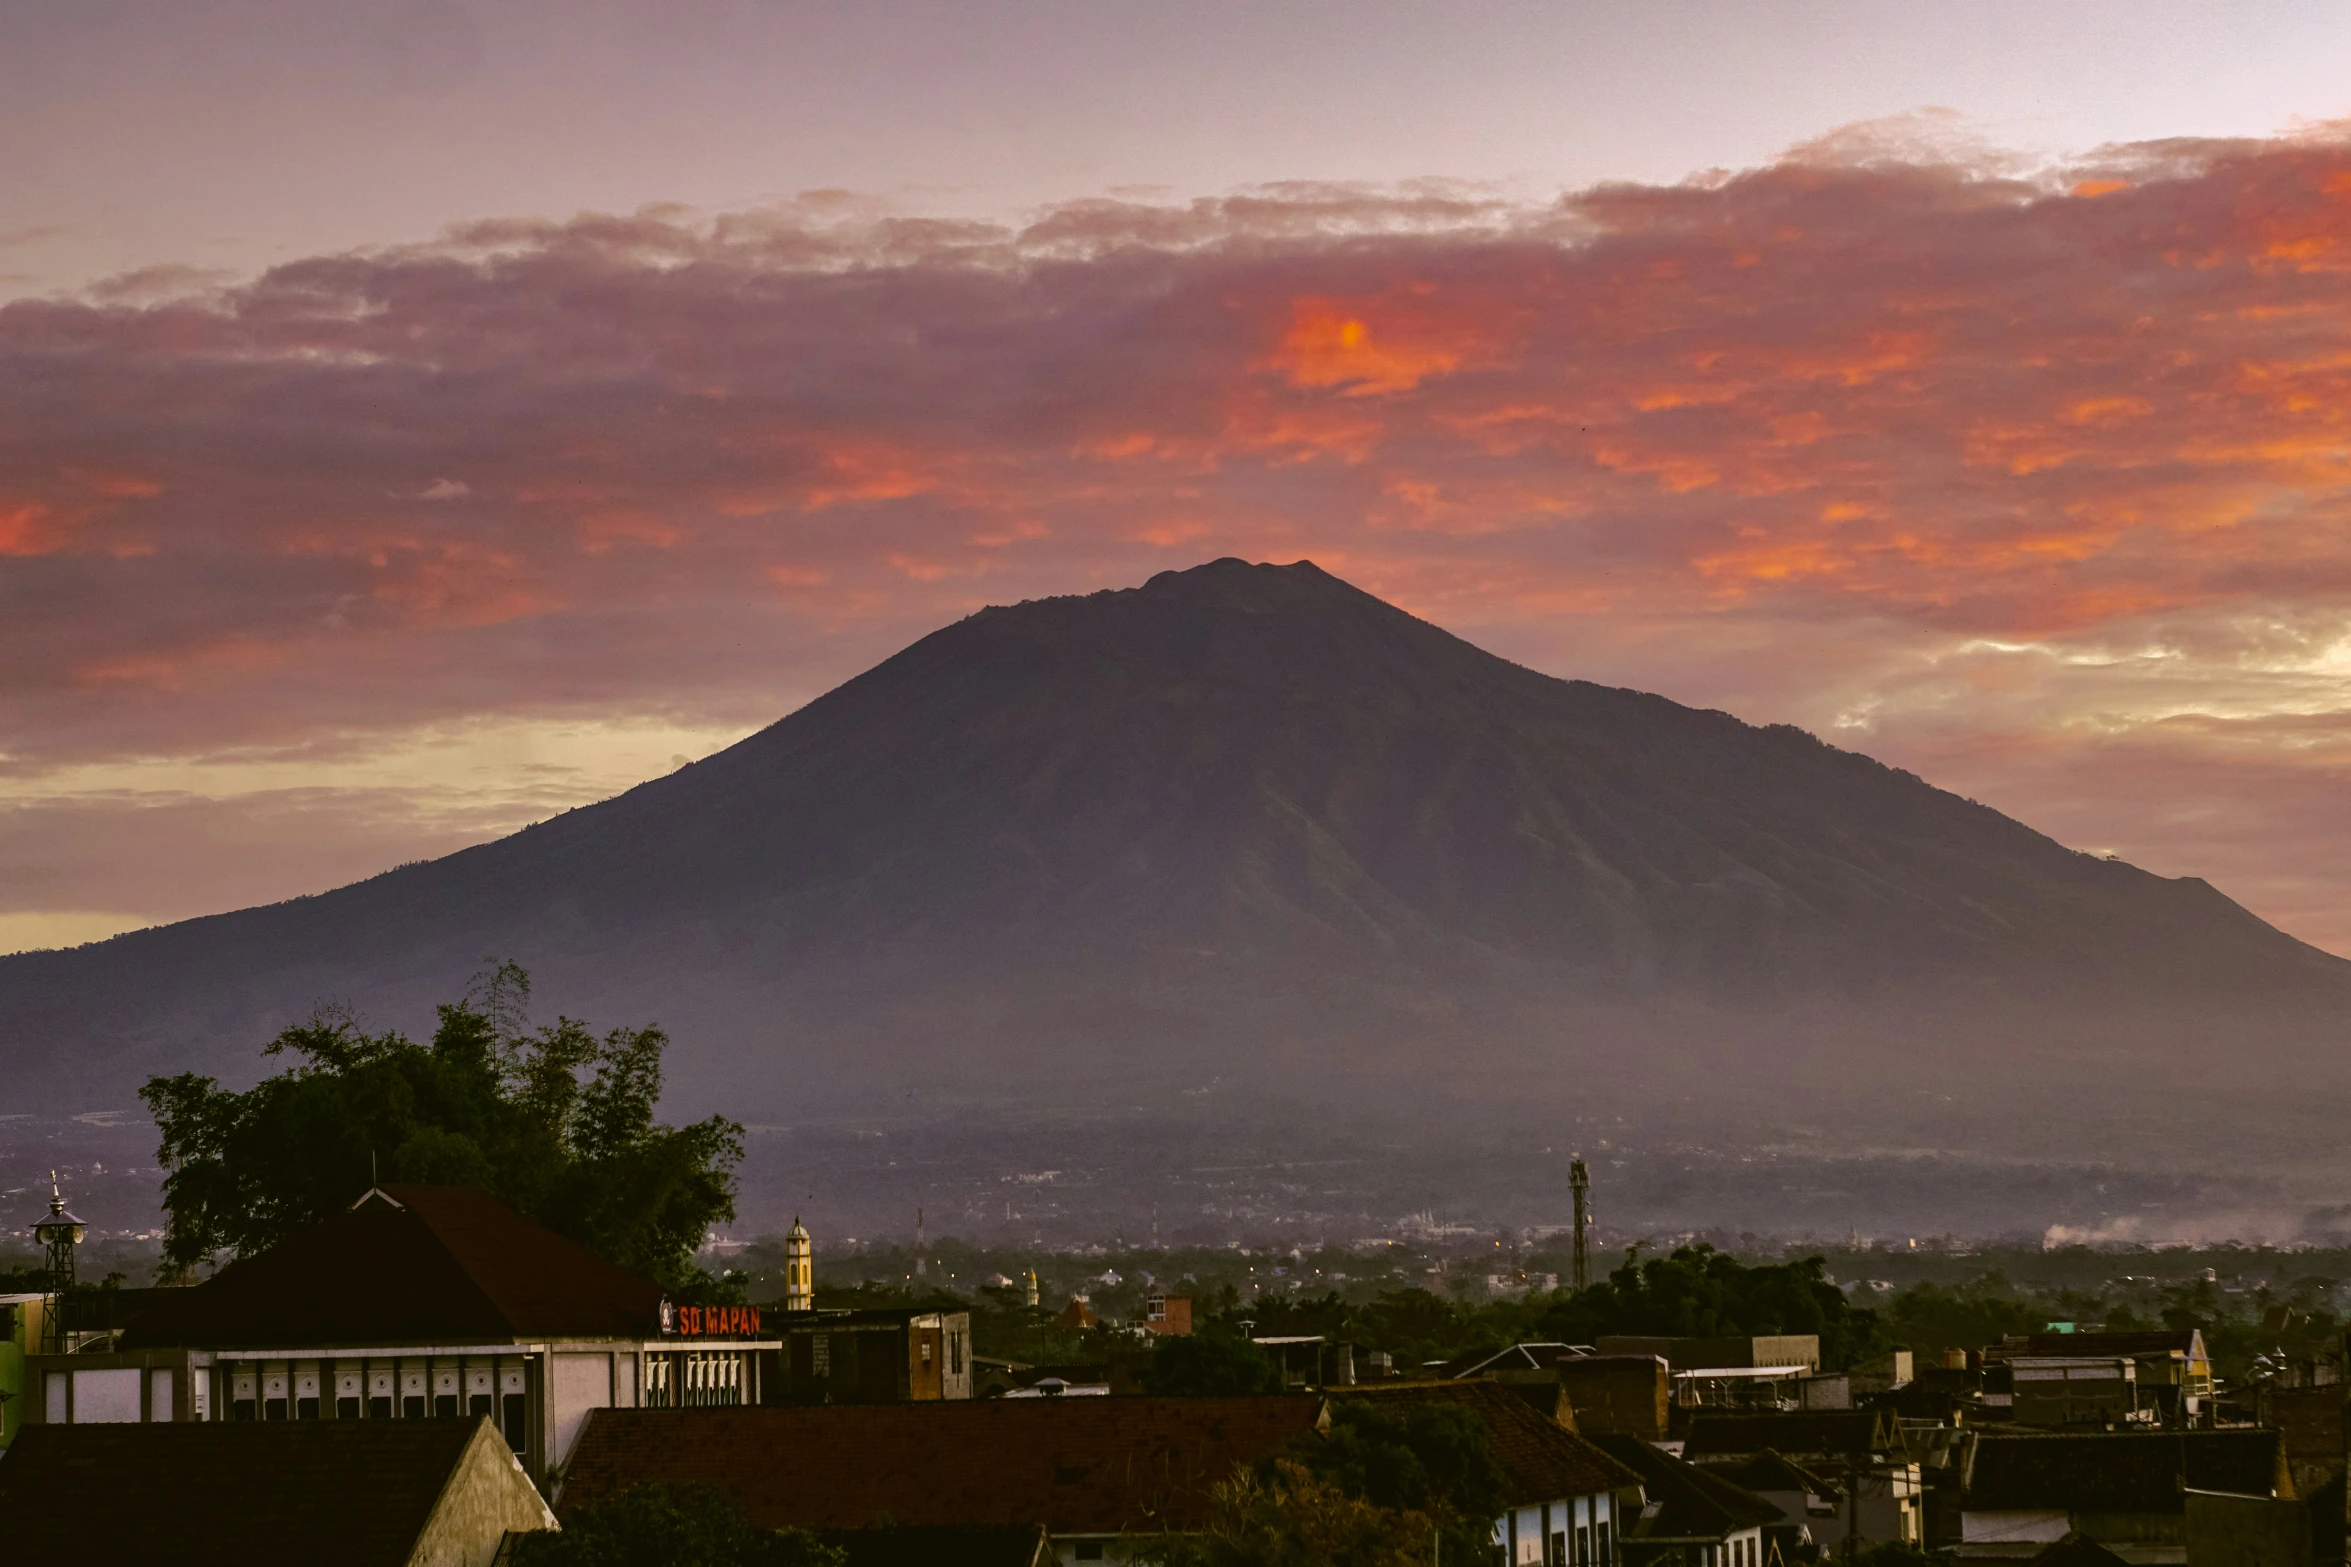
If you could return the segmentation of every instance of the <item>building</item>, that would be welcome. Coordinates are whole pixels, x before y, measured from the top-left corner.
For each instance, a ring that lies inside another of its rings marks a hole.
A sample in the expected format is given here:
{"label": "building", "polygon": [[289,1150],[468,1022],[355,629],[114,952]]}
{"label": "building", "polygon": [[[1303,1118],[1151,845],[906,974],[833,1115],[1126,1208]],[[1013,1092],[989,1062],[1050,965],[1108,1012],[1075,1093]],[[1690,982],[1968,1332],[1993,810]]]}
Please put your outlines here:
{"label": "building", "polygon": [[1691,1422],[1682,1455],[1692,1462],[1730,1472],[1769,1451],[1836,1485],[1844,1496],[1839,1517],[1812,1521],[1814,1541],[1831,1549],[1856,1536],[1863,1542],[1924,1542],[1923,1475],[1895,1418],[1881,1411],[1861,1410],[1754,1414],[1699,1412]]}
{"label": "building", "polygon": [[2011,1407],[2016,1424],[2045,1428],[2115,1429],[2157,1424],[2162,1413],[2153,1402],[2143,1399],[2138,1381],[2138,1361],[2131,1356],[2041,1355],[2016,1354],[2006,1361],[2011,1380]]}
{"label": "building", "polygon": [[1631,1436],[1599,1436],[1592,1440],[1640,1478],[1645,1504],[1629,1520],[1621,1541],[1623,1567],[1767,1567],[1770,1531],[1786,1522],[1782,1508],[1724,1477],[1684,1461],[1647,1442]]}
{"label": "building", "polygon": [[25,1417],[26,1395],[34,1386],[27,1379],[27,1358],[41,1351],[51,1297],[44,1293],[15,1293],[0,1295],[0,1354],[0,1449],[11,1444]]}
{"label": "building", "polygon": [[1193,1331],[1192,1302],[1189,1296],[1157,1294],[1147,1298],[1142,1326],[1145,1332],[1155,1336],[1190,1336]]}
{"label": "building", "polygon": [[2195,1424],[2214,1394],[2211,1363],[2199,1329],[2046,1333],[2013,1337],[1983,1353],[1987,1367],[2026,1360],[2123,1358],[2133,1363],[2132,1378],[2144,1403],[2155,1409],[2163,1423],[2178,1425]]}
{"label": "building", "polygon": [[647,1481],[712,1485],[729,1495],[755,1525],[814,1529],[1042,1527],[1063,1563],[1119,1561],[1164,1532],[1185,1532],[1206,1524],[1215,1485],[1328,1424],[1324,1401],[1308,1395],[1244,1398],[1081,1398],[680,1411],[603,1410],[590,1417],[556,1500],[558,1515]]}
{"label": "building", "polygon": [[786,1237],[785,1290],[782,1304],[787,1313],[814,1310],[812,1238],[797,1215]]}
{"label": "building", "polygon": [[[1407,1410],[1417,1405],[1444,1404],[1468,1409],[1485,1424],[1494,1460],[1504,1476],[1503,1515],[1496,1520],[1494,1539],[1505,1567],[1612,1567],[1622,1559],[1617,1551],[1644,1515],[1643,1476],[1612,1451],[1537,1412],[1511,1390],[1490,1381],[1455,1381],[1372,1384],[1330,1393],[1334,1405],[1355,1400],[1371,1408]],[[1759,1558],[1746,1567],[1762,1567]]]}
{"label": "building", "polygon": [[28,1370],[41,1387],[30,1417],[41,1424],[313,1422],[491,1418],[534,1481],[562,1463],[589,1410],[601,1407],[689,1407],[757,1402],[761,1354],[778,1346],[761,1335],[759,1308],[671,1307],[658,1283],[611,1264],[474,1189],[400,1185],[370,1189],[346,1214],[227,1267],[203,1285],[163,1292],[119,1334],[110,1352],[31,1357]]}
{"label": "building", "polygon": [[509,1535],[553,1528],[556,1522],[511,1449],[487,1419],[321,1421],[316,1423],[28,1425],[0,1464],[0,1503],[13,1559],[57,1562],[172,1563],[177,1567],[247,1567],[332,1561],[339,1567],[491,1567]]}
{"label": "building", "polygon": [[975,1390],[969,1312],[915,1308],[884,1308],[848,1311],[810,1311],[786,1314],[777,1326],[780,1342],[767,1383],[766,1402],[788,1404],[927,1402],[972,1399]]}
{"label": "building", "polygon": [[1764,1528],[1766,1548],[1777,1547],[1783,1560],[1793,1560],[1798,1549],[1813,1542],[1812,1527],[1837,1519],[1844,1511],[1844,1492],[1832,1481],[1767,1450],[1741,1463],[1709,1466],[1706,1471],[1773,1505],[1781,1515],[1779,1521]]}
{"label": "building", "polygon": [[2221,1492],[2238,1498],[2293,1499],[2283,1442],[2275,1430],[2237,1430],[2107,1433],[1987,1432],[1977,1440],[1964,1485],[1960,1541],[1956,1553],[1962,1560],[2028,1560],[2046,1546],[2076,1532],[2132,1562],[2182,1561],[2186,1548],[2188,1492]]}
{"label": "building", "polygon": [[1599,1355],[1653,1355],[1666,1361],[1675,1373],[1719,1368],[1750,1370],[1774,1368],[1796,1368],[1807,1374],[1818,1372],[1821,1356],[1818,1335],[1760,1335],[1743,1337],[1604,1336],[1595,1341],[1594,1350]]}

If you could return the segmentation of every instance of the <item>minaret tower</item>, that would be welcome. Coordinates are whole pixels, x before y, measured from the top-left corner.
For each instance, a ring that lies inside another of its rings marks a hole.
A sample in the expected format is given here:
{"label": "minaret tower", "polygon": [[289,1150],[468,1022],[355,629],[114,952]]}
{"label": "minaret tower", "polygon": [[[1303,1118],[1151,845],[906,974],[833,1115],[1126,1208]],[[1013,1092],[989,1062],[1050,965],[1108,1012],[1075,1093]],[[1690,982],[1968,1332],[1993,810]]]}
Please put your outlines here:
{"label": "minaret tower", "polygon": [[813,1310],[812,1238],[796,1214],[794,1223],[786,1237],[786,1251],[784,1306],[787,1311],[804,1312]]}
{"label": "minaret tower", "polygon": [[1591,1222],[1589,1210],[1589,1177],[1585,1162],[1579,1157],[1571,1161],[1571,1189],[1573,1201],[1572,1288],[1579,1292],[1589,1287],[1588,1233]]}

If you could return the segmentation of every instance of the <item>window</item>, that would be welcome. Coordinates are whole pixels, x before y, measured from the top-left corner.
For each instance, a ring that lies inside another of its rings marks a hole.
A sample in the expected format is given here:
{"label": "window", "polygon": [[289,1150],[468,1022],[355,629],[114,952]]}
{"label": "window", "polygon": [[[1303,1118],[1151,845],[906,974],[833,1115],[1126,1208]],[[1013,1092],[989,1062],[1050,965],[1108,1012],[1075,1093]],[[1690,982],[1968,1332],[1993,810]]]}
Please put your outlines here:
{"label": "window", "polygon": [[289,1400],[283,1396],[268,1398],[262,1401],[262,1418],[266,1421],[284,1421],[290,1416]]}
{"label": "window", "polygon": [[1101,1541],[1080,1541],[1075,1543],[1074,1550],[1075,1559],[1081,1561],[1099,1561],[1104,1559],[1104,1547]]}
{"label": "window", "polygon": [[362,1413],[362,1400],[357,1396],[339,1396],[336,1401],[338,1419],[353,1419],[360,1418]]}
{"label": "window", "polygon": [[502,1424],[503,1432],[511,1448],[519,1453],[523,1451],[527,1442],[526,1399],[524,1392],[506,1393],[503,1398],[504,1407]]}
{"label": "window", "polygon": [[393,1399],[390,1395],[369,1396],[366,1402],[366,1417],[374,1419],[392,1419],[393,1407]]}
{"label": "window", "polygon": [[1595,1529],[1596,1558],[1601,1567],[1614,1567],[1615,1562],[1610,1522],[1601,1522]]}
{"label": "window", "polygon": [[422,1394],[402,1396],[402,1418],[425,1418],[427,1399]]}
{"label": "window", "polygon": [[831,1363],[829,1335],[820,1333],[811,1336],[811,1352],[812,1374],[817,1377],[829,1377],[831,1373]]}
{"label": "window", "polygon": [[436,1394],[433,1401],[433,1413],[436,1418],[455,1418],[459,1411],[459,1398],[455,1392]]}
{"label": "window", "polygon": [[1575,1567],[1590,1567],[1591,1559],[1591,1532],[1588,1526],[1578,1526],[1575,1531],[1574,1544],[1574,1557]]}
{"label": "window", "polygon": [[960,1334],[950,1334],[948,1339],[949,1349],[949,1373],[958,1376],[962,1375],[964,1370],[963,1359],[963,1342]]}
{"label": "window", "polygon": [[301,1397],[295,1401],[295,1418],[305,1420],[318,1420],[321,1416],[321,1401],[317,1396]]}
{"label": "window", "polygon": [[920,1345],[920,1356],[922,1365],[927,1368],[933,1364],[933,1345],[926,1341]]}
{"label": "window", "polygon": [[472,1417],[487,1417],[493,1415],[493,1399],[491,1394],[485,1392],[468,1395],[468,1414]]}
{"label": "window", "polygon": [[1567,1567],[1568,1535],[1564,1532],[1555,1532],[1550,1536],[1547,1559],[1555,1567]]}

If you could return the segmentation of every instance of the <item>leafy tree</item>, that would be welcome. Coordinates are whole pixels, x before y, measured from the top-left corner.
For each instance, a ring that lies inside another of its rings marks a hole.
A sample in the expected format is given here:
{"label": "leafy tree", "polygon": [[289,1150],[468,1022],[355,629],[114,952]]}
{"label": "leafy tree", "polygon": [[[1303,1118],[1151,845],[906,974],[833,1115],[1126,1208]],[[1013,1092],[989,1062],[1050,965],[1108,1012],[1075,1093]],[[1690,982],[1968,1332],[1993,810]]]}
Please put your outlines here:
{"label": "leafy tree", "polygon": [[1264,1351],[1244,1337],[1223,1333],[1203,1333],[1162,1339],[1154,1350],[1144,1380],[1145,1392],[1162,1396],[1232,1396],[1277,1393],[1283,1389],[1280,1369]]}
{"label": "leafy tree", "polygon": [[667,1037],[656,1027],[614,1029],[600,1038],[571,1017],[533,1030],[524,1016],[530,980],[519,966],[506,962],[478,977],[463,999],[440,1007],[432,1041],[421,1046],[396,1033],[366,1034],[347,1011],[329,1008],[276,1036],[263,1054],[295,1057],[295,1065],[240,1093],[196,1073],[150,1079],[140,1093],[157,1119],[167,1212],[162,1271],[175,1275],[225,1253],[256,1252],[343,1211],[374,1180],[479,1186],[616,1263],[650,1274],[689,1299],[714,1298],[723,1287],[693,1267],[693,1257],[711,1224],[734,1216],[734,1167],[742,1156],[742,1128],[720,1116],[676,1128],[655,1120]]}
{"label": "leafy tree", "polygon": [[[1203,1530],[1152,1541],[1141,1557],[1168,1567],[1426,1567],[1439,1524],[1426,1514],[1386,1507],[1357,1496],[1287,1460],[1273,1463],[1264,1474],[1246,1471],[1214,1489],[1209,1521]],[[1462,1560],[1483,1560],[1482,1552]]]}
{"label": "leafy tree", "polygon": [[847,1553],[802,1530],[770,1531],[751,1524],[724,1492],[713,1487],[643,1484],[574,1510],[560,1529],[521,1536],[512,1555],[517,1567],[846,1567]]}
{"label": "leafy tree", "polygon": [[1336,1400],[1332,1405],[1328,1436],[1301,1441],[1293,1456],[1298,1465],[1349,1496],[1392,1511],[1424,1517],[1443,1534],[1442,1557],[1476,1563],[1487,1556],[1493,1519],[1502,1512],[1503,1475],[1492,1454],[1488,1427],[1475,1412],[1459,1405],[1427,1404],[1401,1410],[1368,1400]]}
{"label": "leafy tree", "polygon": [[1545,1311],[1537,1325],[1545,1337],[1585,1343],[1602,1333],[1709,1337],[1784,1334],[1818,1334],[1825,1368],[1843,1368],[1868,1357],[1882,1346],[1875,1311],[1851,1306],[1840,1289],[1825,1279],[1825,1259],[1816,1256],[1796,1262],[1749,1265],[1706,1244],[1678,1248],[1666,1257],[1641,1260],[1635,1251],[1600,1284],[1561,1299]]}

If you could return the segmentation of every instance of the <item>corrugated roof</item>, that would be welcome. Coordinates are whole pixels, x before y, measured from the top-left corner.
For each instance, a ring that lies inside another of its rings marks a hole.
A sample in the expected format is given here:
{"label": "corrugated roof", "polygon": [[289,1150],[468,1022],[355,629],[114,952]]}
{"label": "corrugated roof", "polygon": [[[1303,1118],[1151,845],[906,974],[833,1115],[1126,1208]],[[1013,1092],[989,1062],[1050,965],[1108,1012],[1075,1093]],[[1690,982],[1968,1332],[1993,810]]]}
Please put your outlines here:
{"label": "corrugated roof", "polygon": [[2223,1430],[2190,1432],[1983,1434],[1978,1444],[1963,1505],[1970,1511],[2061,1510],[2076,1513],[2153,1513],[2177,1515],[2184,1511],[2183,1487],[2259,1496],[2292,1495],[2279,1433],[2274,1430]]}
{"label": "corrugated roof", "polygon": [[1836,1482],[1801,1466],[1776,1451],[1767,1449],[1743,1461],[1707,1465],[1710,1472],[1749,1491],[1805,1492],[1826,1497],[1841,1497],[1843,1492]]}
{"label": "corrugated roof", "polygon": [[503,1343],[557,1338],[650,1337],[658,1332],[659,1284],[610,1263],[525,1217],[487,1193],[469,1188],[397,1185],[379,1188],[350,1211],[255,1256],[239,1259],[206,1282],[147,1308],[124,1334],[123,1347],[241,1347]]}
{"label": "corrugated roof", "polygon": [[1784,1522],[1786,1516],[1778,1506],[1716,1474],[1684,1461],[1634,1436],[1604,1433],[1591,1439],[1639,1477],[1647,1500],[1659,1506],[1653,1515],[1645,1509],[1639,1526],[1625,1537],[1648,1541],[1720,1541],[1739,1531]]}
{"label": "corrugated roof", "polygon": [[1487,1423],[1494,1456],[1506,1480],[1505,1506],[1534,1505],[1564,1497],[1590,1495],[1637,1485],[1640,1477],[1586,1437],[1537,1412],[1511,1390],[1491,1382],[1448,1382],[1368,1384],[1328,1390],[1332,1400],[1365,1400],[1382,1404],[1444,1403],[1468,1406]]}
{"label": "corrugated roof", "polygon": [[6,1517],[10,1559],[84,1563],[173,1563],[177,1567],[254,1567],[333,1560],[340,1567],[403,1567],[449,1480],[487,1421],[450,1420],[68,1425],[27,1424],[0,1460],[0,1517]]}
{"label": "corrugated roof", "polygon": [[1195,1528],[1205,1521],[1212,1487],[1316,1428],[1324,1405],[1309,1394],[1261,1397],[1032,1399],[861,1406],[679,1410],[596,1410],[584,1425],[559,1496],[561,1512],[646,1481],[711,1484],[729,1493],[753,1521],[767,1527],[862,1529],[885,1523],[904,1526],[1041,1525],[1060,1536]]}
{"label": "corrugated roof", "polygon": [[2030,1559],[2031,1567],[2125,1567],[2126,1559],[2078,1531],[2070,1531]]}

